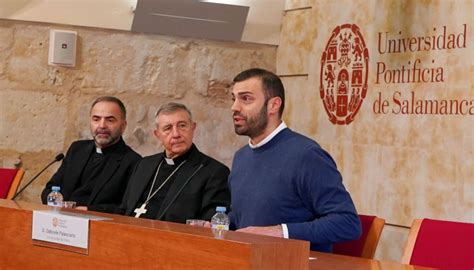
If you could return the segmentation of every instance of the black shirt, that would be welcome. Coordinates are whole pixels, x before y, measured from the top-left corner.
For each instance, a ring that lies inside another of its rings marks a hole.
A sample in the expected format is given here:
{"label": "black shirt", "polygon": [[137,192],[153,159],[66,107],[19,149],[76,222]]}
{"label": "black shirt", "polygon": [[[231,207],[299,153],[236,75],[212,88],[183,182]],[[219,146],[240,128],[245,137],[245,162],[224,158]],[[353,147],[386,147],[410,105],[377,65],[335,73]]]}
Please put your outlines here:
{"label": "black shirt", "polygon": [[[146,201],[151,187],[153,186],[153,189],[150,195],[158,189],[161,185],[188,157],[191,150],[195,146],[193,145],[186,153],[174,159],[173,160],[174,165],[168,164],[165,159],[160,160],[161,166],[159,171],[154,185],[153,185],[153,180],[155,176],[156,170],[152,177],[149,181],[147,187],[142,195],[140,200],[138,206],[139,207]],[[156,219],[159,211],[164,200],[178,172],[182,168],[180,167],[171,177],[166,183],[150,200],[146,208],[148,211],[140,216],[141,218]],[[158,163],[155,170],[159,167]]]}
{"label": "black shirt", "polygon": [[95,186],[100,175],[107,164],[109,155],[118,151],[120,143],[124,144],[123,140],[118,140],[120,141],[106,148],[101,149],[102,153],[98,153],[96,148],[93,149],[90,154],[87,162],[81,174],[80,179],[75,189],[71,195],[69,200],[77,202],[77,206],[87,206],[90,196]]}

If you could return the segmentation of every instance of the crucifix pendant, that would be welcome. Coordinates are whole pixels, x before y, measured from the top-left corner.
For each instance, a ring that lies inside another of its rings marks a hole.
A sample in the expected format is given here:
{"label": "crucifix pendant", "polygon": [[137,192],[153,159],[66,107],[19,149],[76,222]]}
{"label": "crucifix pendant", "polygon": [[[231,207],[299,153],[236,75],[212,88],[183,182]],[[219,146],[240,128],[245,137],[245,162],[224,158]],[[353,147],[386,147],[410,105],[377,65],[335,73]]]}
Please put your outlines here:
{"label": "crucifix pendant", "polygon": [[147,211],[146,206],[148,205],[145,203],[143,203],[140,208],[137,208],[133,211],[136,213],[135,217],[138,218],[143,214],[145,214]]}

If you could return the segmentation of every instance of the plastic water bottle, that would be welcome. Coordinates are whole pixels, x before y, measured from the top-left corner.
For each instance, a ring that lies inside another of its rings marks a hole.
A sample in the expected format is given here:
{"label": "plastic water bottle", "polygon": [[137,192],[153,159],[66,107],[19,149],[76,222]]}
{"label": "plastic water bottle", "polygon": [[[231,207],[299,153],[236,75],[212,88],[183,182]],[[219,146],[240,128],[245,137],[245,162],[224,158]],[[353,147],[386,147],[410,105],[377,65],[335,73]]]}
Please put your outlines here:
{"label": "plastic water bottle", "polygon": [[230,219],[229,218],[226,214],[226,207],[219,206],[217,207],[216,208],[216,213],[211,219],[211,228],[221,230],[229,230]]}
{"label": "plastic water bottle", "polygon": [[58,186],[52,186],[52,191],[48,194],[47,199],[47,205],[50,206],[62,207],[63,201],[63,196],[60,192],[60,187]]}

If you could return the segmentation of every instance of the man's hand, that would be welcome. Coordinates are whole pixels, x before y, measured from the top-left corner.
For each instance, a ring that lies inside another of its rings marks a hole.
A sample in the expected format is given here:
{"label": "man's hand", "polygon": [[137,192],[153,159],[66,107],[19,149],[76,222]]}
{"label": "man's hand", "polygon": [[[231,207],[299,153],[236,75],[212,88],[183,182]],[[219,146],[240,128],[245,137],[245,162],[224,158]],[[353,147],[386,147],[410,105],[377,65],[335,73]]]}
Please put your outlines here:
{"label": "man's hand", "polygon": [[276,225],[274,226],[260,227],[252,226],[244,228],[237,230],[238,232],[242,232],[256,234],[265,235],[270,236],[283,238],[283,231],[281,225]]}
{"label": "man's hand", "polygon": [[79,206],[75,208],[75,209],[79,210],[83,210],[87,211],[87,209],[88,211],[87,206]]}

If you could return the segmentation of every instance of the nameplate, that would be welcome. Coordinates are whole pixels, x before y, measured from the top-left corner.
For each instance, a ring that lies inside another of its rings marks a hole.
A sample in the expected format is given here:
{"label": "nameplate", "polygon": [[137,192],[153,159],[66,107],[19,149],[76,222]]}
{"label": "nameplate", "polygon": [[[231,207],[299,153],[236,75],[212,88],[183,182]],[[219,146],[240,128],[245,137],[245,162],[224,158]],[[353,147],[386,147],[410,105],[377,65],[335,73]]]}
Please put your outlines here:
{"label": "nameplate", "polygon": [[84,249],[88,249],[89,229],[89,218],[80,216],[66,215],[59,211],[33,211],[32,234],[32,239],[68,246]]}

